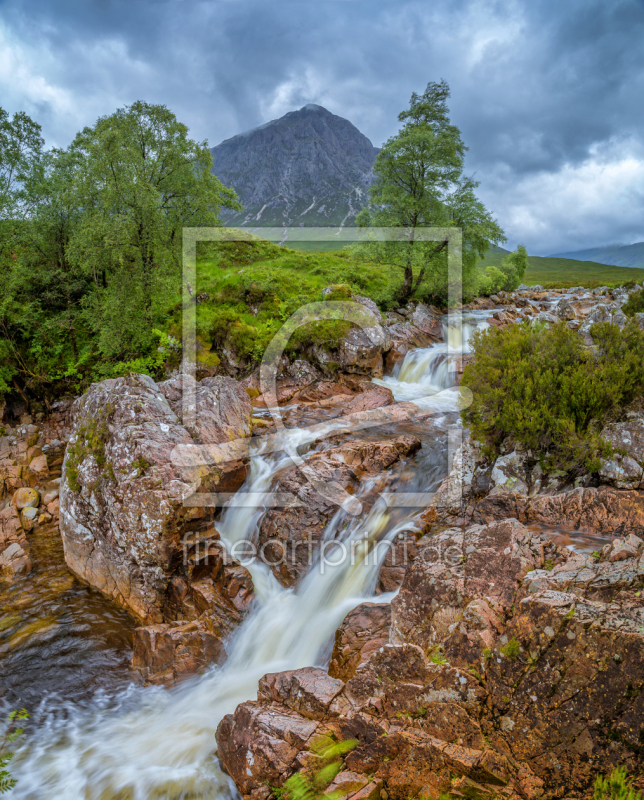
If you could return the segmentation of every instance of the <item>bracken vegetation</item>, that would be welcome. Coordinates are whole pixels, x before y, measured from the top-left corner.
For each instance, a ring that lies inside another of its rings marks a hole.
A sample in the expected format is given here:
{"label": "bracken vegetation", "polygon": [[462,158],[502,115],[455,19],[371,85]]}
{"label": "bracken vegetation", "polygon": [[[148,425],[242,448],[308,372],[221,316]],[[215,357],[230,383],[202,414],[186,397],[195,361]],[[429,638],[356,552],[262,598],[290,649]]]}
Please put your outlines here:
{"label": "bracken vegetation", "polygon": [[598,776],[595,782],[593,800],[644,800],[643,795],[632,788],[632,780],[623,768],[618,767],[613,770],[608,777]]}
{"label": "bracken vegetation", "polygon": [[0,793],[5,793],[11,791],[17,783],[16,779],[12,778],[9,769],[9,765],[13,758],[14,753],[7,749],[7,745],[13,744],[24,733],[23,729],[16,727],[16,723],[26,719],[30,716],[24,708],[19,711],[15,710],[9,713],[5,721],[5,729],[4,736],[0,744]]}

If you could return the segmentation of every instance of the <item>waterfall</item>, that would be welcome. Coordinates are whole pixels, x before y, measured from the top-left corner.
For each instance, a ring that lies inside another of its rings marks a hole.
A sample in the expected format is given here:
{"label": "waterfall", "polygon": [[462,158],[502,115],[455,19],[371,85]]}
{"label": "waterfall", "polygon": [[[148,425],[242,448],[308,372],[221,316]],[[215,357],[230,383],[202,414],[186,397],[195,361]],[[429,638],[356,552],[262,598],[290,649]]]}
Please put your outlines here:
{"label": "waterfall", "polygon": [[[229,657],[225,664],[170,690],[134,686],[117,698],[96,698],[90,708],[57,705],[52,699],[45,701],[13,765],[18,783],[11,796],[19,800],[195,800],[237,798],[236,788],[217,766],[215,732],[219,721],[241,702],[256,698],[258,680],[266,673],[327,663],[333,634],[351,608],[366,600],[388,601],[392,596],[373,596],[386,544],[414,524],[419,509],[398,509],[395,516],[381,498],[366,516],[349,517],[341,508],[330,522],[322,542],[334,549],[326,560],[318,559],[296,589],[283,588],[266,565],[258,561],[247,564],[255,585],[256,599],[251,611],[227,645]],[[444,343],[408,352],[396,375],[378,382],[391,388],[397,400],[409,400],[445,411],[456,411],[458,392],[453,391],[455,359],[467,350],[472,331],[486,323],[474,314],[444,324]],[[225,509],[217,526],[226,548],[243,541],[256,543],[262,508],[232,506]],[[267,493],[277,472],[292,462],[285,454],[262,454],[260,443],[252,454],[250,474],[241,492]],[[285,432],[284,448],[306,446],[322,435],[318,426],[314,432],[296,429]],[[414,476],[415,491],[427,491],[431,479],[423,469]],[[342,426],[341,420],[328,422],[327,433]]]}
{"label": "waterfall", "polygon": [[[123,696],[94,703],[90,709],[48,704],[36,715],[37,728],[31,731],[13,765],[18,784],[11,796],[26,800],[178,800],[237,797],[236,788],[220,770],[215,755],[215,731],[222,716],[233,711],[239,703],[256,697],[258,680],[266,673],[326,663],[333,634],[349,611],[365,599],[388,601],[392,595],[373,597],[379,569],[387,549],[375,545],[392,540],[411,524],[418,511],[411,508],[405,521],[390,519],[386,504],[381,499],[363,519],[347,517],[341,509],[331,522],[327,542],[339,552],[317,560],[295,590],[282,588],[265,564],[257,561],[247,565],[255,582],[257,598],[251,612],[228,644],[229,657],[225,664],[168,691],[157,687],[131,687]],[[226,546],[256,539],[262,508],[232,507],[225,510],[218,526]],[[260,452],[253,454],[250,474],[242,491],[267,492],[276,473],[291,461],[282,455],[263,456]],[[314,437],[305,430],[288,431],[291,446],[309,442]],[[341,559],[343,547],[349,555]],[[330,431],[339,423],[329,423]]]}
{"label": "waterfall", "polygon": [[377,382],[390,388],[397,399],[418,401],[425,398],[425,402],[419,404],[436,408],[436,403],[431,401],[431,396],[441,392],[441,408],[448,410],[456,410],[456,392],[450,393],[445,391],[455,387],[458,362],[461,357],[470,352],[469,342],[474,331],[488,327],[487,312],[472,312],[465,317],[455,313],[446,316],[443,322],[443,342],[424,348],[410,350],[391,376]]}

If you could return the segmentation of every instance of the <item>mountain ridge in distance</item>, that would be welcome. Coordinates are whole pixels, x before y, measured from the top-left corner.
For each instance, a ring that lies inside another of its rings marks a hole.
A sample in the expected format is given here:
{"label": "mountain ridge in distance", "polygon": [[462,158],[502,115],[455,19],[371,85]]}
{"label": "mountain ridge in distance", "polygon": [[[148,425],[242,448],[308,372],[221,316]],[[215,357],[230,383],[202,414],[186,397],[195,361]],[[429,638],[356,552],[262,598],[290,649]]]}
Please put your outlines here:
{"label": "mountain ridge in distance", "polygon": [[581,261],[594,261],[609,265],[634,268],[644,268],[644,242],[638,242],[630,245],[608,245],[601,247],[555,254],[549,257],[558,258],[564,258]]}
{"label": "mountain ridge in distance", "polygon": [[307,104],[298,110],[225,140],[211,149],[214,173],[224,184],[234,189],[245,208],[241,213],[223,210],[221,216],[226,225],[250,227],[297,226],[333,226],[350,225],[366,203],[368,190],[373,180],[373,166],[378,150],[352,123],[316,104]]}

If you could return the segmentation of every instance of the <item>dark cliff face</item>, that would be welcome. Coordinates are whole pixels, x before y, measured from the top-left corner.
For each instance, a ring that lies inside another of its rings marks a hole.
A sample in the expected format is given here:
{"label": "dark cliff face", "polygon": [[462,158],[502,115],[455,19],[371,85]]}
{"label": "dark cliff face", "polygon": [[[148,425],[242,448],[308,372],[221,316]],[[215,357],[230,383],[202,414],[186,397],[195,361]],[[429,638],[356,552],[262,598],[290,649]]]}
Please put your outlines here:
{"label": "dark cliff face", "polygon": [[350,121],[333,114],[320,106],[311,104],[255,129],[226,140],[211,150],[215,174],[227,185],[235,189],[245,209],[241,214],[222,214],[226,224],[251,226],[300,225],[306,226],[350,224],[366,201],[367,191],[373,177],[372,167],[378,150]]}

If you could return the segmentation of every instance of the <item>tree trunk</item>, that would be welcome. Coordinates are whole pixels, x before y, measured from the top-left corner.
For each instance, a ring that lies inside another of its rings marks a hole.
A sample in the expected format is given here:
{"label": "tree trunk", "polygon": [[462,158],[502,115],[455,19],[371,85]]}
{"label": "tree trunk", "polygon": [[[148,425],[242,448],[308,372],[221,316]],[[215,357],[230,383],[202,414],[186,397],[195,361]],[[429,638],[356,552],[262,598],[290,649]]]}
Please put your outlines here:
{"label": "tree trunk", "polygon": [[407,301],[414,291],[413,278],[412,255],[412,249],[415,239],[415,232],[416,222],[414,221],[411,226],[408,241],[409,247],[407,252],[406,261],[404,269],[404,281],[397,298],[401,305],[407,302]]}

